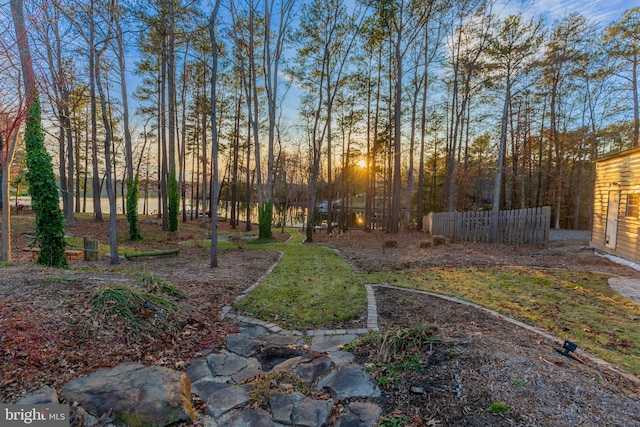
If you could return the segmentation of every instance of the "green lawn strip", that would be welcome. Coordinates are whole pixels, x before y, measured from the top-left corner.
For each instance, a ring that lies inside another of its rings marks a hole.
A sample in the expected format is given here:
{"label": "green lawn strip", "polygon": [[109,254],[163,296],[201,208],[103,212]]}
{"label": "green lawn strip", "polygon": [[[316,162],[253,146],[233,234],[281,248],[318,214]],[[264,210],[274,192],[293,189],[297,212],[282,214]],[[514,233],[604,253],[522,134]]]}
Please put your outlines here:
{"label": "green lawn strip", "polygon": [[578,271],[554,270],[541,270],[524,267],[506,267],[502,268],[442,268],[396,272],[375,273],[369,277],[369,283],[389,283],[397,286],[430,291],[460,298],[492,309],[548,331],[559,338],[573,341],[594,354],[636,375],[640,374],[640,306],[620,296],[607,285],[607,275]]}
{"label": "green lawn strip", "polygon": [[273,243],[262,245],[251,245],[251,247],[278,250],[284,253],[283,258],[271,274],[266,277],[256,289],[240,302],[236,304],[237,308],[249,312],[253,316],[265,320],[274,321],[283,326],[291,329],[328,328],[340,326],[340,322],[350,320],[366,308],[366,292],[359,276],[335,251],[321,247],[300,245],[303,236],[291,229],[292,239],[286,243]]}

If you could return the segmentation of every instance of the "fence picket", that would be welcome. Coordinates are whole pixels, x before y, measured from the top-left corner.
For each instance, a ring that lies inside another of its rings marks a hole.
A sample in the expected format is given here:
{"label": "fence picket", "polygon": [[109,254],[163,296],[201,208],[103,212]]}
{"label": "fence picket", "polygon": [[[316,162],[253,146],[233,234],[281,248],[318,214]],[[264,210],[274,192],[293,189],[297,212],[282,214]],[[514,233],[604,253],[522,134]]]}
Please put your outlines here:
{"label": "fence picket", "polygon": [[[514,244],[537,245],[547,243],[549,232],[551,208],[547,206],[514,210],[507,210],[495,212],[487,211],[449,212],[430,213],[423,219],[424,228],[433,235],[439,235],[448,236],[452,241],[499,242]],[[495,229],[495,235],[491,232]]]}

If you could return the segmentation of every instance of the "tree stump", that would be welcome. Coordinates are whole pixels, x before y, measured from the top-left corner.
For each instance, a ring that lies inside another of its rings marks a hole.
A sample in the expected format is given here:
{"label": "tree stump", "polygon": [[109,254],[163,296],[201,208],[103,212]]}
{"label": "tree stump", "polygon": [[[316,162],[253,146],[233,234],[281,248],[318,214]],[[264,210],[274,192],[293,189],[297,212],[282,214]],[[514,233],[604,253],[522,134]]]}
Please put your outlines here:
{"label": "tree stump", "polygon": [[99,241],[91,239],[87,237],[84,237],[84,261],[98,261],[100,257],[99,246]]}

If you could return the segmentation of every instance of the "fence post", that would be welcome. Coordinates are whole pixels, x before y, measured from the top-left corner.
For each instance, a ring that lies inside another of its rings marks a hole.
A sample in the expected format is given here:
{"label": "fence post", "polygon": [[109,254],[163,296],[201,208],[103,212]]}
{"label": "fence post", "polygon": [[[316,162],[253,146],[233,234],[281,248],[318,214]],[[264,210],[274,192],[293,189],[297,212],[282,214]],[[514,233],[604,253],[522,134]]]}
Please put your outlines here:
{"label": "fence post", "polygon": [[454,211],[450,213],[450,242],[453,243],[456,241],[456,212]]}
{"label": "fence post", "polygon": [[98,261],[100,256],[99,247],[99,241],[91,239],[87,237],[84,237],[84,261]]}

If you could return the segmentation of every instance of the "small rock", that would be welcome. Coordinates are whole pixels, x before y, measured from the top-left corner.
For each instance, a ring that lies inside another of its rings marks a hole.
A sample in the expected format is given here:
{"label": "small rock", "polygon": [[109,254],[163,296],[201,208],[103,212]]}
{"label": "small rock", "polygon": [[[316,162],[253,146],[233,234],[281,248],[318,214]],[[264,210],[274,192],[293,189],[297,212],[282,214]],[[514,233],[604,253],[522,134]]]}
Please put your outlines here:
{"label": "small rock", "polygon": [[260,326],[247,326],[242,328],[241,332],[238,334],[241,335],[246,336],[250,338],[257,338],[266,333],[266,329]]}
{"label": "small rock", "polygon": [[352,341],[357,337],[353,334],[345,334],[343,335],[320,335],[312,337],[311,345],[311,349],[315,351],[324,352],[336,351],[343,346],[348,343]]}
{"label": "small rock", "polygon": [[245,357],[250,357],[255,355],[259,349],[259,345],[255,340],[239,335],[229,335],[227,338],[227,350],[228,350],[240,356]]}
{"label": "small rock", "polygon": [[269,335],[261,338],[261,340],[265,341],[267,347],[279,347],[298,346],[303,344],[304,340],[299,337],[291,335]]}
{"label": "small rock", "polygon": [[227,383],[218,380],[218,378],[204,378],[191,384],[191,393],[196,395],[203,399],[207,398],[211,394],[220,388],[220,386]]}
{"label": "small rock", "polygon": [[230,376],[247,367],[248,363],[246,359],[235,354],[227,353],[221,353],[217,354],[210,354],[206,359],[213,376]]}
{"label": "small rock", "polygon": [[352,363],[355,359],[355,355],[353,353],[342,351],[333,351],[328,354],[330,359],[335,365],[346,364]]}
{"label": "small rock", "polygon": [[207,404],[206,409],[206,413],[216,419],[220,418],[223,414],[237,406],[245,404],[249,399],[248,394],[251,389],[250,385],[240,386],[225,384],[219,384],[219,388],[210,394],[206,399]]}
{"label": "small rock", "polygon": [[415,394],[424,394],[424,390],[423,387],[413,386],[410,389],[411,392]]}
{"label": "small rock", "polygon": [[71,408],[71,412],[69,418],[69,426],[72,427],[82,427],[82,426],[95,424],[96,418],[87,413],[81,406],[76,406]]}
{"label": "small rock", "polygon": [[236,373],[231,376],[231,382],[235,384],[241,383],[247,379],[258,376],[264,374],[264,372],[258,368],[253,365],[251,365],[246,368]]}
{"label": "small rock", "polygon": [[267,412],[259,409],[256,410],[252,409],[240,410],[230,411],[218,420],[218,426],[223,427],[276,427],[276,426]]}
{"label": "small rock", "polygon": [[191,365],[186,371],[186,375],[187,374],[192,384],[202,379],[212,377],[212,373],[207,363],[206,359],[197,358],[192,360]]}

